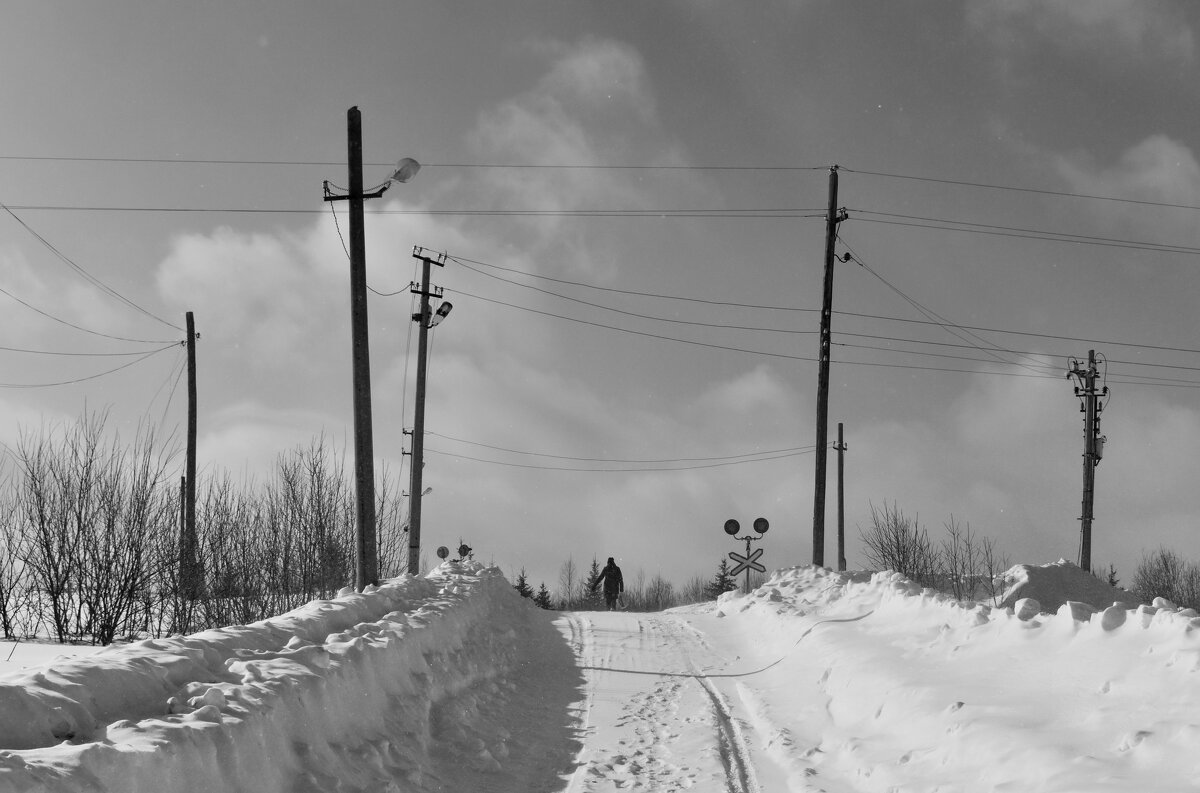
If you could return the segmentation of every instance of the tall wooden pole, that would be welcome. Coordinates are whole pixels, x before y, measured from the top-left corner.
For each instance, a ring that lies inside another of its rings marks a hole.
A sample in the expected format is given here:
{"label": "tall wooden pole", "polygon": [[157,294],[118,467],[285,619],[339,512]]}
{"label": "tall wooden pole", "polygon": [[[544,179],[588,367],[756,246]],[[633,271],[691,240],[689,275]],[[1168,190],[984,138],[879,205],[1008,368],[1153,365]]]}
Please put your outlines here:
{"label": "tall wooden pole", "polygon": [[832,296],[835,252],[836,230],[840,217],[837,209],[838,187],[838,165],[830,168],[823,288],[823,299],[820,328],[819,371],[815,451],[815,473],[813,515],[813,565],[824,566],[825,504],[828,444],[828,412],[830,365]]}
{"label": "tall wooden pole", "polygon": [[[412,466],[410,474],[409,539],[408,565],[407,571],[414,576],[419,573],[422,520],[424,431],[427,375],[428,332],[435,318],[430,311],[430,297],[440,297],[442,292],[431,285],[431,265],[445,266],[445,254],[435,257],[427,256],[421,248],[416,248],[412,256],[422,261],[422,279],[420,285],[411,290],[420,294],[420,311],[411,318],[419,323],[418,344],[418,354],[412,449]],[[438,314],[444,316],[443,310],[448,311],[451,304],[443,302]]]}
{"label": "tall wooden pole", "polygon": [[1083,458],[1083,486],[1081,520],[1080,567],[1083,571],[1091,571],[1091,545],[1094,502],[1094,482],[1096,462],[1097,406],[1097,395],[1095,384],[1097,373],[1095,351],[1090,349],[1087,370],[1082,373],[1085,422],[1085,448]]}
{"label": "tall wooden pole", "polygon": [[423,449],[427,372],[427,356],[431,262],[430,257],[420,257],[422,261],[422,277],[420,293],[420,312],[412,317],[418,324],[418,353],[412,448],[412,463],[410,475],[410,504],[408,573],[415,576],[419,573],[421,533],[423,473]]}
{"label": "tall wooden pole", "polygon": [[181,576],[187,598],[199,597],[200,581],[198,565],[196,525],[196,474],[198,413],[197,404],[196,337],[193,311],[188,311],[185,315],[187,362],[187,380],[188,410],[182,538],[183,554]]}
{"label": "tall wooden pole", "polygon": [[347,115],[348,141],[348,158],[351,314],[356,504],[356,547],[355,588],[361,591],[367,584],[378,584],[378,560],[376,554],[376,516],[373,459],[373,439],[368,329],[362,162],[361,114],[357,107],[351,107]]}

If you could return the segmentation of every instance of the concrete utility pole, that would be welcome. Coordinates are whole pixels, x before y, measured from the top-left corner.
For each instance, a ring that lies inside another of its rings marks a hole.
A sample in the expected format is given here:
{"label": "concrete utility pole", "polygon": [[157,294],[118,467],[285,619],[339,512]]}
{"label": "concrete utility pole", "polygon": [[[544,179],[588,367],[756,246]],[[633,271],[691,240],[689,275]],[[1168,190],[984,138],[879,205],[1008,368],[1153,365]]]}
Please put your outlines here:
{"label": "concrete utility pole", "polygon": [[195,331],[193,312],[188,311],[185,315],[187,362],[187,381],[188,409],[185,470],[183,493],[183,514],[181,537],[180,584],[185,597],[192,600],[200,595],[200,572],[197,568],[198,560],[196,526],[196,454],[198,421],[197,404],[196,340],[198,336]]}
{"label": "concrete utility pole", "polygon": [[845,556],[844,518],[844,453],[848,448],[843,439],[843,423],[838,422],[838,439],[834,447],[838,452],[838,571],[844,571],[848,568]]}
{"label": "concrete utility pole", "polygon": [[816,462],[815,467],[813,536],[813,565],[824,566],[825,502],[828,443],[828,408],[830,365],[832,296],[837,225],[847,217],[845,211],[837,209],[838,191],[838,165],[833,165],[830,170],[824,269],[823,300],[820,329],[819,368],[815,453]]}
{"label": "concrete utility pole", "polygon": [[1081,410],[1084,414],[1083,485],[1079,565],[1082,570],[1091,572],[1091,539],[1094,493],[1094,470],[1102,457],[1105,438],[1099,435],[1099,415],[1103,409],[1098,397],[1109,395],[1107,385],[1097,390],[1097,358],[1094,350],[1090,350],[1086,370],[1079,361],[1072,358],[1067,378],[1075,377],[1080,384],[1074,388],[1075,395],[1081,399]]}
{"label": "concrete utility pole", "polygon": [[422,279],[420,284],[412,286],[411,291],[420,295],[420,311],[412,316],[412,320],[418,323],[418,354],[410,484],[409,536],[408,573],[415,576],[419,573],[423,484],[423,449],[426,395],[428,330],[449,313],[451,303],[445,302],[439,307],[436,318],[430,314],[430,297],[442,297],[441,289],[430,287],[431,265],[445,266],[445,254],[435,257],[426,256],[420,247],[413,250],[413,257],[422,262]]}

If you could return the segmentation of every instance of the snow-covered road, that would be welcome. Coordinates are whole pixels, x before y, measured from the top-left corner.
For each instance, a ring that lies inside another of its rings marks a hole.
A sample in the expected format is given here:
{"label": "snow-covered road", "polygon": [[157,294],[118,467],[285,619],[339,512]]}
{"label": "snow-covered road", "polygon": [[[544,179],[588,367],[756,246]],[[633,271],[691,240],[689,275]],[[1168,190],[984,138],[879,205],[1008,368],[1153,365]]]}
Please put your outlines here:
{"label": "snow-covered road", "polygon": [[16,672],[0,666],[0,791],[51,791],[331,793],[339,791],[533,793],[690,790],[734,793],[1004,791],[1183,791],[1200,789],[1200,615],[1163,604],[1103,607],[1114,590],[1088,592],[1093,604],[1056,602],[1087,590],[1096,580],[1064,563],[1025,570],[1053,614],[1026,600],[1006,609],[958,603],[889,573],[840,574],[806,566],[778,571],[757,591],[660,613],[541,611],[517,595],[498,570],[477,565],[443,566],[423,580],[403,577],[367,593],[348,593],[260,623],[119,647]]}
{"label": "snow-covered road", "polygon": [[[728,594],[719,602],[657,614],[585,613],[562,615],[556,624],[575,648],[585,679],[582,749],[566,790],[572,793],[612,791],[853,792],[1017,791],[1192,791],[1200,789],[1200,764],[1193,749],[1200,734],[1200,617],[1169,605],[1097,608],[1075,600],[1046,615],[1028,600],[1009,610],[956,602],[890,574],[844,576],[810,567],[778,572],[751,596]],[[1090,578],[1070,565],[1036,569],[1057,593],[1092,590]]]}

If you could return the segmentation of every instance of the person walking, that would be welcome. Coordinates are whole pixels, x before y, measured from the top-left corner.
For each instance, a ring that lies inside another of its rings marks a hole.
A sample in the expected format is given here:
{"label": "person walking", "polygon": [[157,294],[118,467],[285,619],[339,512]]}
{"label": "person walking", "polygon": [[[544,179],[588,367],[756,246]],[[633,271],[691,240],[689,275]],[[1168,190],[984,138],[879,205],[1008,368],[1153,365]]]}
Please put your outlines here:
{"label": "person walking", "polygon": [[619,596],[624,591],[623,578],[620,568],[616,565],[613,557],[609,557],[606,566],[602,569],[601,573],[592,586],[593,593],[602,582],[605,602],[607,610],[616,610]]}

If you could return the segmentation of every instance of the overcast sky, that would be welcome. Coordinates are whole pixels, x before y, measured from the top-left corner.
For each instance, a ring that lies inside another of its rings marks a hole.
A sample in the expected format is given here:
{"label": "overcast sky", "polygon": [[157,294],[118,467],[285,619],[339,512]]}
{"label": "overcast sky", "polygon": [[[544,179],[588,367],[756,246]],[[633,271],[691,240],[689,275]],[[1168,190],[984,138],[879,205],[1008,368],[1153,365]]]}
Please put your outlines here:
{"label": "overcast sky", "polygon": [[[562,560],[617,557],[628,575],[708,576],[734,544],[720,529],[726,518],[771,520],[763,557],[769,568],[811,562],[818,318],[830,166],[839,165],[841,223],[834,293],[830,441],[845,422],[847,534],[851,566],[865,564],[857,538],[874,505],[894,504],[939,535],[950,516],[995,539],[1015,563],[1078,558],[1083,423],[1066,368],[1093,348],[1107,359],[1106,456],[1096,472],[1093,560],[1129,580],[1142,553],[1165,545],[1198,559],[1200,411],[1198,93],[1195,3],[1106,0],[1032,2],[410,2],[70,3],[49,1],[11,6],[0,32],[0,274],[0,346],[54,352],[160,352],[143,359],[1,352],[0,439],[107,406],[112,428],[130,436],[141,419],[181,441],[186,409],[178,379],[184,311],[194,311],[199,332],[200,466],[264,478],[276,455],[323,434],[340,447],[350,438],[349,297],[345,206],[322,202],[322,180],[346,185],[346,110],[362,110],[366,185],[380,184],[400,156],[425,164],[418,178],[367,204],[368,281],[370,312],[376,458],[408,477],[403,428],[412,426],[416,336],[409,337],[415,245],[452,257],[433,277],[456,309],[432,335],[424,512],[426,547],[468,541],[481,559],[553,584]],[[830,455],[826,563],[836,563],[836,456]]]}

